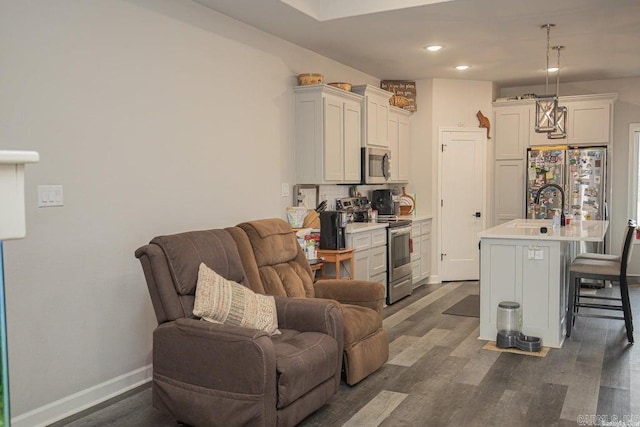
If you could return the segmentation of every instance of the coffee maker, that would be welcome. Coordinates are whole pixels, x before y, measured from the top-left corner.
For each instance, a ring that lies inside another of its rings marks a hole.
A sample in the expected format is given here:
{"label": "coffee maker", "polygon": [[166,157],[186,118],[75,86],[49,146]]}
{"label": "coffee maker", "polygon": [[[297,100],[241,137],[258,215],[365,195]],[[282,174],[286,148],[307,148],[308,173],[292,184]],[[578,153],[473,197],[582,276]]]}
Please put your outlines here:
{"label": "coffee maker", "polygon": [[399,203],[393,195],[392,190],[388,189],[382,190],[374,190],[372,193],[372,208],[378,211],[378,215],[384,216],[399,215]]}
{"label": "coffee maker", "polygon": [[337,250],[345,248],[345,228],[347,225],[347,216],[346,212],[340,211],[324,211],[320,213],[320,234],[319,249],[328,249]]}

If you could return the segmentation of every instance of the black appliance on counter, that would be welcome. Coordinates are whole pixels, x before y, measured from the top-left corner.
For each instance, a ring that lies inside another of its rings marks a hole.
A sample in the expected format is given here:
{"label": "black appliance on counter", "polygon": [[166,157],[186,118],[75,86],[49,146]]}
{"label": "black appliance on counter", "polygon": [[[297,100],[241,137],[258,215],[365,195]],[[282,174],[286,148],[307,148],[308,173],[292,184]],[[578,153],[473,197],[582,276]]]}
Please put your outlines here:
{"label": "black appliance on counter", "polygon": [[382,216],[389,215],[396,215],[392,190],[386,189],[382,190],[373,190],[372,195],[372,200],[371,202],[372,208],[378,211],[378,215]]}
{"label": "black appliance on counter", "polygon": [[320,213],[320,234],[319,249],[327,249],[336,250],[345,248],[345,228],[347,224],[347,217],[345,212],[335,211],[324,211]]}

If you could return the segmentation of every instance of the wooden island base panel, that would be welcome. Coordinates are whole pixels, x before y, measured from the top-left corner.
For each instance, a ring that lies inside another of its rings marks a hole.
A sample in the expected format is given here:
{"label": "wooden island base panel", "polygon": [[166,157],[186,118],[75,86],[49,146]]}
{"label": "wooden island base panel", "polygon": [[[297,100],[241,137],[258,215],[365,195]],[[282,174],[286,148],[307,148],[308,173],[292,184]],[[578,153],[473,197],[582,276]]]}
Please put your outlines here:
{"label": "wooden island base panel", "polygon": [[[517,219],[478,233],[481,240],[480,295],[480,339],[492,341],[496,339],[497,330],[496,321],[498,304],[503,301],[514,301],[520,303],[522,310],[522,332],[527,335],[541,337],[543,346],[560,348],[564,341],[566,330],[566,317],[569,276],[569,266],[579,251],[579,242],[602,242],[608,227],[608,221],[575,221],[565,227],[553,227],[551,220],[529,220]],[[546,233],[541,232],[541,227],[546,227]]]}

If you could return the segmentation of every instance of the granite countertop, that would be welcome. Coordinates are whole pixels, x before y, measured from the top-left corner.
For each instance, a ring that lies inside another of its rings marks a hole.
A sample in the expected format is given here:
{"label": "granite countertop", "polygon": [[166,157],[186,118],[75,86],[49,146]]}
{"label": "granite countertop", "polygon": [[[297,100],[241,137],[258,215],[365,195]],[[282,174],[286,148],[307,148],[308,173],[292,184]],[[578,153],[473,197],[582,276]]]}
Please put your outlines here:
{"label": "granite countertop", "polygon": [[[609,221],[573,221],[568,225],[564,227],[552,227],[552,220],[544,220],[516,219],[478,233],[478,237],[483,238],[519,239],[530,240],[571,241],[578,241],[599,242],[603,241],[606,232],[609,224]],[[547,233],[540,233],[540,227],[547,227]]]}

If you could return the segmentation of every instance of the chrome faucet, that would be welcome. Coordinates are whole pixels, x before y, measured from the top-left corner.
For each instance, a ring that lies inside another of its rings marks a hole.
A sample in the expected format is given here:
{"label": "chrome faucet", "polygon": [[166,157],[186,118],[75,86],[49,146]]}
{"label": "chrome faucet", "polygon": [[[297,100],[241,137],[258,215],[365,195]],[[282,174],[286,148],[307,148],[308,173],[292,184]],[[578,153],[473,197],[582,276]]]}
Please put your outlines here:
{"label": "chrome faucet", "polygon": [[564,212],[565,204],[565,195],[564,191],[560,185],[556,184],[546,184],[541,186],[538,191],[535,198],[535,204],[539,204],[541,194],[545,189],[553,187],[560,191],[561,195],[561,207],[560,226],[563,227],[566,225],[566,221]]}

